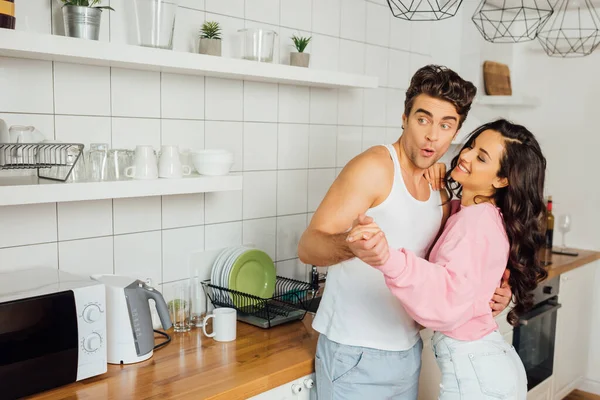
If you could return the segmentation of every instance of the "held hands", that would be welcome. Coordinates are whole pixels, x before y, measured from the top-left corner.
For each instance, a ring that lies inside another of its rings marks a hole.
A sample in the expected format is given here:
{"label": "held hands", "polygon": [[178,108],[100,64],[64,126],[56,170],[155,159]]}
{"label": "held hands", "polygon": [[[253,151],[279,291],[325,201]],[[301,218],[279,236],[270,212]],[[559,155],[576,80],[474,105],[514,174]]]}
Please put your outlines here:
{"label": "held hands", "polygon": [[442,163],[437,163],[430,167],[424,172],[424,176],[430,185],[433,190],[437,191],[445,187],[446,164]]}
{"label": "held hands", "polygon": [[376,267],[383,265],[389,259],[389,249],[386,237],[377,224],[373,222],[373,218],[360,214],[354,222],[351,230],[348,234],[346,240],[350,249],[355,256],[371,266]]}
{"label": "held hands", "polygon": [[501,286],[496,289],[495,293],[490,302],[490,306],[492,310],[492,315],[495,317],[507,308],[510,303],[512,296],[511,288],[508,282],[510,276],[510,272],[507,268],[503,274]]}

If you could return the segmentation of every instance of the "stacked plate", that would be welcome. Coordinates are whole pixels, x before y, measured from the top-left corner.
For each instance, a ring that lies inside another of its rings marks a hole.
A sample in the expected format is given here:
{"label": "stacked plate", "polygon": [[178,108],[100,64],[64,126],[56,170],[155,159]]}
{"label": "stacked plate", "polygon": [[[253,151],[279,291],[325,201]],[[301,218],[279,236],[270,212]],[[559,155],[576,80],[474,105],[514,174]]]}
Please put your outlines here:
{"label": "stacked plate", "polygon": [[243,246],[235,246],[223,250],[219,255],[213,265],[211,276],[211,281],[212,285],[262,298],[271,298],[275,292],[276,273],[273,261],[266,253],[260,250]]}

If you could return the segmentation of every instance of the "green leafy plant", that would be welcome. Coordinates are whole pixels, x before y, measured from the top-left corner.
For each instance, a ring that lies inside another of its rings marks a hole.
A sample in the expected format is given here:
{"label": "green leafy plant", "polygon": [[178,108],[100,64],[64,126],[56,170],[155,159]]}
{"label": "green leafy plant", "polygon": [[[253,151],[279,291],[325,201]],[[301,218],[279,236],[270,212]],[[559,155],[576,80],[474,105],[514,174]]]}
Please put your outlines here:
{"label": "green leafy plant", "polygon": [[302,53],[305,49],[309,43],[312,38],[313,37],[305,37],[293,35],[291,38],[294,43],[294,45],[299,53]]}
{"label": "green leafy plant", "polygon": [[203,24],[200,30],[201,34],[200,36],[201,38],[221,40],[221,29],[219,23],[214,21],[207,21],[203,23]]}
{"label": "green leafy plant", "polygon": [[108,6],[98,6],[97,4],[101,3],[101,0],[61,0],[64,4],[64,6],[80,6],[92,8],[105,9],[115,11],[112,7]]}

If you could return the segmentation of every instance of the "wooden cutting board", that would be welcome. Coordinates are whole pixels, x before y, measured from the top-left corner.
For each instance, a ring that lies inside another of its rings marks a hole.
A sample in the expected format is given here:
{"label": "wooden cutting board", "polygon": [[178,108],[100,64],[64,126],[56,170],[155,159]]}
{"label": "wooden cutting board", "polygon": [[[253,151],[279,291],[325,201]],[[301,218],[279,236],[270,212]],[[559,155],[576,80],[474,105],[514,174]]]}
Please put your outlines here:
{"label": "wooden cutting board", "polygon": [[508,65],[491,61],[485,61],[483,64],[484,81],[485,91],[487,95],[512,95],[512,90],[511,86],[510,73]]}

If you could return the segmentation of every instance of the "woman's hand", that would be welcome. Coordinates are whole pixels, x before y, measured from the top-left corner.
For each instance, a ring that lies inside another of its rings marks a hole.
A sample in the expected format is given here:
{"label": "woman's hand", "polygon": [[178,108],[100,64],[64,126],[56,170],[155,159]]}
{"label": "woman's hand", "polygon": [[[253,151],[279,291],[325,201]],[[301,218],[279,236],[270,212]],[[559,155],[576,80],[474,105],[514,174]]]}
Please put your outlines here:
{"label": "woman's hand", "polygon": [[389,249],[386,237],[377,224],[372,221],[374,220],[361,214],[354,222],[351,230],[348,234],[346,239],[348,243],[349,248],[355,256],[371,266],[376,267],[383,265],[389,259]]}
{"label": "woman's hand", "polygon": [[424,172],[424,176],[430,184],[432,189],[437,191],[445,187],[446,165],[443,163],[437,163],[430,167]]}
{"label": "woman's hand", "polygon": [[495,317],[503,311],[508,307],[512,299],[512,293],[510,283],[509,285],[510,270],[506,269],[503,275],[502,280],[501,286],[496,289],[491,301],[490,302],[490,306],[492,310],[492,315]]}

